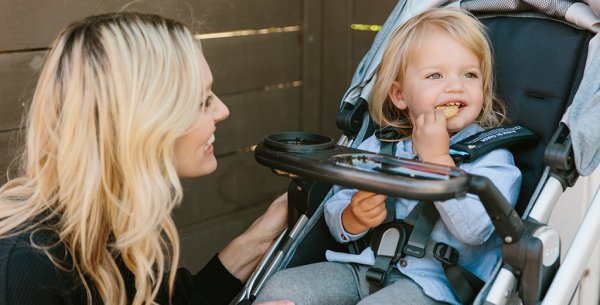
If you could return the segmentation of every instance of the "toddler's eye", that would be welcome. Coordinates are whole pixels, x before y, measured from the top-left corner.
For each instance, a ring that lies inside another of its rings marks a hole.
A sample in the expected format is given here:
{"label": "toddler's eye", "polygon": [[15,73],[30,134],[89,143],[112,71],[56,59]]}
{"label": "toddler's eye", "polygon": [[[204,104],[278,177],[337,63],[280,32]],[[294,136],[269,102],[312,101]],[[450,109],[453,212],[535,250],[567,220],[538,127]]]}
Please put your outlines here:
{"label": "toddler's eye", "polygon": [[436,72],[437,73],[433,73],[427,76],[426,78],[433,79],[441,79],[442,77],[442,75],[441,74]]}
{"label": "toddler's eye", "polygon": [[471,72],[467,72],[466,74],[465,72],[465,77],[468,78],[478,78],[478,77],[477,73]]}

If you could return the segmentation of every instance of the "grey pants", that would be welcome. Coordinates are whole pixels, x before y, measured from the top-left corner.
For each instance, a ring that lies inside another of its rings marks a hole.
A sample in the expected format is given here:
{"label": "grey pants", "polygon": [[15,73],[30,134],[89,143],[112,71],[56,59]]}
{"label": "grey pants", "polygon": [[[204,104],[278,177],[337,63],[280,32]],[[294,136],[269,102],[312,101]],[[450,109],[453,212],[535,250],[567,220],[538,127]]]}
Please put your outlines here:
{"label": "grey pants", "polygon": [[447,304],[436,301],[424,294],[423,290],[409,278],[403,275],[396,268],[387,276],[385,287],[374,293],[369,295],[369,285],[365,278],[368,266],[331,262],[322,262],[283,270],[277,273],[268,281],[255,302],[258,303],[267,301],[284,299],[293,301],[297,305],[352,305],[356,304],[367,305],[401,304],[424,305]]}

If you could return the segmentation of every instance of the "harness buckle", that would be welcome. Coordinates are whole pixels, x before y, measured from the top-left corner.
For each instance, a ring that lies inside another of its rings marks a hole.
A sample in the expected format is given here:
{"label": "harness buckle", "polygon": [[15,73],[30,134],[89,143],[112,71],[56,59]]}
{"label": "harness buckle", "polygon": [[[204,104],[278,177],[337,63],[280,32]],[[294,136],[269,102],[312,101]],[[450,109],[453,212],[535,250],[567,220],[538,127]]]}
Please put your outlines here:
{"label": "harness buckle", "polygon": [[376,267],[372,267],[367,270],[366,276],[367,280],[369,283],[379,286],[383,286],[387,274],[387,270],[383,270]]}
{"label": "harness buckle", "polygon": [[434,257],[439,261],[446,265],[455,266],[458,262],[459,256],[459,252],[454,248],[446,244],[441,242],[437,242],[434,247],[433,252]]}
{"label": "harness buckle", "polygon": [[406,241],[406,232],[403,225],[400,223],[387,223],[380,226],[373,230],[373,234],[371,237],[371,246],[376,254],[375,262],[373,266],[368,269],[366,277],[370,283],[379,287],[383,286],[386,277],[393,264],[396,264],[402,255],[401,250]]}

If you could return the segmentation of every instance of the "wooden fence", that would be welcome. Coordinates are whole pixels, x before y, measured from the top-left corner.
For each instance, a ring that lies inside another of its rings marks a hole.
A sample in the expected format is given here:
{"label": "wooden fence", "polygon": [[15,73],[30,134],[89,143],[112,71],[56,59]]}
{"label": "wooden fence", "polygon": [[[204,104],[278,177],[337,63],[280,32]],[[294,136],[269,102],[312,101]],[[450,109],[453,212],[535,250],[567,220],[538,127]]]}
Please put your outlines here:
{"label": "wooden fence", "polygon": [[[0,5],[0,172],[5,173],[19,148],[20,120],[32,94],[39,71],[52,40],[64,25],[86,16],[123,9],[157,13],[201,26],[197,27],[204,50],[215,79],[214,90],[231,110],[230,118],[218,125],[215,148],[219,165],[214,175],[183,181],[185,192],[183,205],[174,214],[182,239],[182,264],[195,270],[261,214],[276,195],[285,191],[288,181],[271,173],[268,169],[257,164],[248,148],[271,132],[303,130],[322,133],[334,137],[340,134],[335,127],[335,116],[341,98],[349,83],[356,66],[372,42],[376,32],[351,30],[350,24],[382,24],[397,1],[387,0],[205,0],[187,1],[181,0],[107,1],[85,0],[1,0]],[[6,175],[1,175],[0,183],[6,182]]]}

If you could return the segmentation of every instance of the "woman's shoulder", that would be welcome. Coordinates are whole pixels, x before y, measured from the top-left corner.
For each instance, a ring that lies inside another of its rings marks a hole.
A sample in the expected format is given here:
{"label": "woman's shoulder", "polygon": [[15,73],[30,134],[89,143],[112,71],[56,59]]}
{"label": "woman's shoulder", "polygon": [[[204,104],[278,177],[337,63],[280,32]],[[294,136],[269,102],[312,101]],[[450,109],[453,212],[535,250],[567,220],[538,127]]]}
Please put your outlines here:
{"label": "woman's shoulder", "polygon": [[21,270],[21,266],[29,269],[38,269],[33,271],[50,271],[54,272],[56,268],[52,260],[55,259],[66,262],[65,248],[59,241],[58,234],[49,229],[39,228],[38,229],[24,230],[4,238],[0,238],[0,261],[3,266],[7,268],[6,271],[9,272],[13,269]]}
{"label": "woman's shoulder", "polygon": [[[0,239],[0,286],[0,300],[18,304],[32,304],[37,301],[41,304],[54,304],[48,298],[54,299],[61,298],[62,292],[68,287],[64,271],[69,269],[68,257],[64,247],[58,240],[58,234],[51,230],[39,228],[40,229],[26,230]],[[57,263],[61,268],[57,267]]]}

